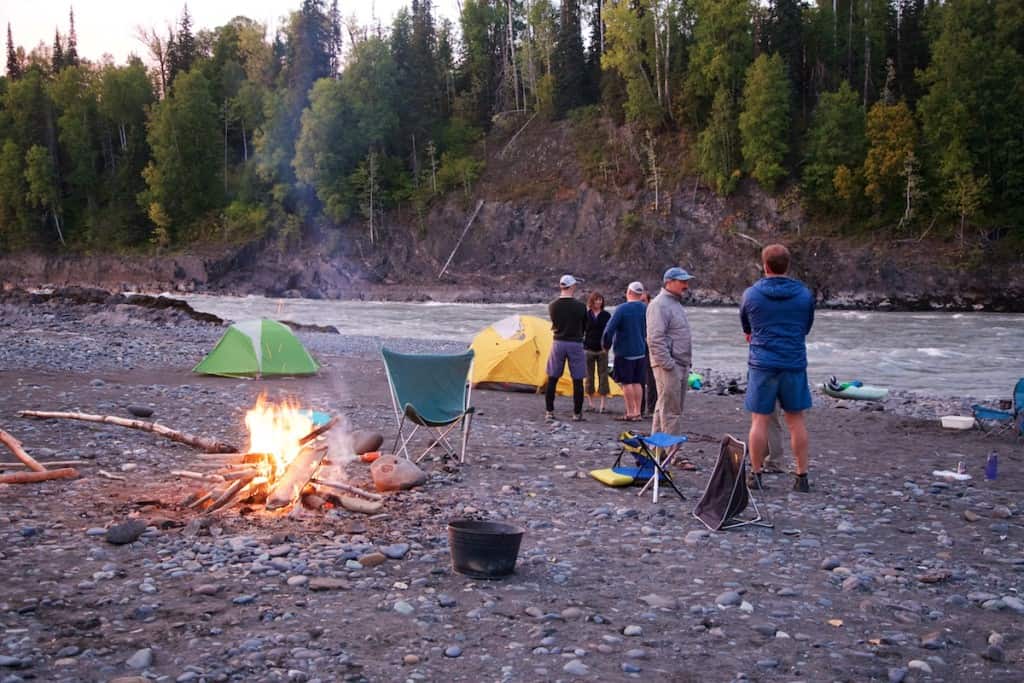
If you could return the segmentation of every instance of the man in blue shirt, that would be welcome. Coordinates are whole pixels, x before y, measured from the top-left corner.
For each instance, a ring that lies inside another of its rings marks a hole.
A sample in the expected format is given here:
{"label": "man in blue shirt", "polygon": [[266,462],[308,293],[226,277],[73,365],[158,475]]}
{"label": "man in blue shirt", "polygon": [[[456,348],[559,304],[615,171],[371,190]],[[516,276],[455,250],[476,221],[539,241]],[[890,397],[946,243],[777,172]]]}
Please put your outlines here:
{"label": "man in blue shirt", "polygon": [[637,421],[641,420],[640,413],[641,393],[646,380],[646,306],[642,300],[645,289],[641,282],[635,281],[629,284],[626,291],[626,303],[617,306],[614,313],[606,326],[602,342],[605,349],[612,349],[614,354],[613,379],[620,384],[623,391],[625,406],[625,414],[621,419],[628,421]]}
{"label": "man in blue shirt", "polygon": [[814,298],[808,288],[799,281],[787,276],[790,264],[790,253],[782,244],[773,244],[763,248],[762,257],[765,276],[744,292],[740,309],[741,325],[749,344],[748,367],[748,386],[744,406],[752,414],[749,441],[752,462],[751,487],[763,489],[761,477],[767,446],[769,423],[778,401],[784,411],[796,464],[795,491],[808,492],[809,443],[803,412],[812,406],[807,377],[806,335],[810,332],[814,317]]}

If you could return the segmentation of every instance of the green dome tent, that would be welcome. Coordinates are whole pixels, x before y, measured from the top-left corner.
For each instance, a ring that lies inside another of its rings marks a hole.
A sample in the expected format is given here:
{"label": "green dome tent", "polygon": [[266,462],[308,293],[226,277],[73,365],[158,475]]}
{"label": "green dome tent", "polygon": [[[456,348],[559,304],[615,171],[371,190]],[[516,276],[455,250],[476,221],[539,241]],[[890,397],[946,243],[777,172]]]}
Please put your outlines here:
{"label": "green dome tent", "polygon": [[214,348],[193,368],[193,372],[201,374],[235,377],[267,376],[272,375],[307,375],[317,373],[319,366],[288,327],[278,322],[266,319],[235,322],[227,330]]}

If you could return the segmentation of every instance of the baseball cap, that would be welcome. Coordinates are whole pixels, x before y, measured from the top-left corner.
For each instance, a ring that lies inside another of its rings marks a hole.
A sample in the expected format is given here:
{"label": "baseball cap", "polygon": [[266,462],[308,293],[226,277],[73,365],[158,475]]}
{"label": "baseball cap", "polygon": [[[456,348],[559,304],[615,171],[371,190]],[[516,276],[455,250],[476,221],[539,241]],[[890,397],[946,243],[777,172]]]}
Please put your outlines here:
{"label": "baseball cap", "polygon": [[632,292],[636,294],[643,294],[645,290],[644,286],[641,282],[637,281],[633,281],[628,285],[627,289]]}
{"label": "baseball cap", "polygon": [[566,288],[574,286],[577,284],[582,282],[582,279],[575,278],[572,274],[564,274],[560,279],[559,283],[561,287]]}
{"label": "baseball cap", "polygon": [[664,273],[663,282],[667,282],[673,280],[687,281],[692,279],[695,277],[688,273],[685,269],[678,267],[671,267]]}

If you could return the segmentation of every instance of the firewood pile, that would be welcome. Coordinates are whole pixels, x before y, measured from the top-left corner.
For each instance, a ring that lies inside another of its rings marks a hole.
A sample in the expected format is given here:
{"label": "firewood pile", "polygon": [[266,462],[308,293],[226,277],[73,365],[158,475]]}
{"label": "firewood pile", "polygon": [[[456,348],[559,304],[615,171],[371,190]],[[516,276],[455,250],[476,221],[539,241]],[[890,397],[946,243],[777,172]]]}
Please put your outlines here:
{"label": "firewood pile", "polygon": [[227,507],[236,502],[246,505],[263,505],[267,511],[285,510],[300,502],[306,508],[321,509],[330,504],[364,512],[376,511],[381,505],[383,496],[340,481],[332,480],[340,471],[328,457],[329,446],[324,436],[339,420],[333,418],[297,440],[298,452],[294,458],[284,459],[277,453],[252,452],[223,454],[206,454],[199,456],[199,468],[204,471],[178,470],[171,472],[177,476],[202,482],[203,487],[188,497],[184,504],[189,508],[212,513]]}

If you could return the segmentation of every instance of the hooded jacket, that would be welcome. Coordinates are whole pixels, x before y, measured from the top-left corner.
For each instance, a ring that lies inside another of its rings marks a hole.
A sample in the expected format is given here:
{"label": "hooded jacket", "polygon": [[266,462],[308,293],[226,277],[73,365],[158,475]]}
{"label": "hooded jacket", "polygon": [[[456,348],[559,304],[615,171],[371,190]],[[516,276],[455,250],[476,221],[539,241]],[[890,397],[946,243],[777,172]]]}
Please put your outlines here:
{"label": "hooded jacket", "polygon": [[686,370],[691,366],[692,352],[691,332],[681,298],[664,289],[647,306],[647,340],[650,357],[651,366],[672,370],[676,368]]}
{"label": "hooded jacket", "polygon": [[744,292],[740,309],[741,324],[744,332],[751,335],[748,359],[748,365],[753,368],[771,370],[804,370],[807,366],[805,337],[810,332],[814,318],[814,299],[809,289],[800,281],[784,276],[771,276],[762,278]]}

